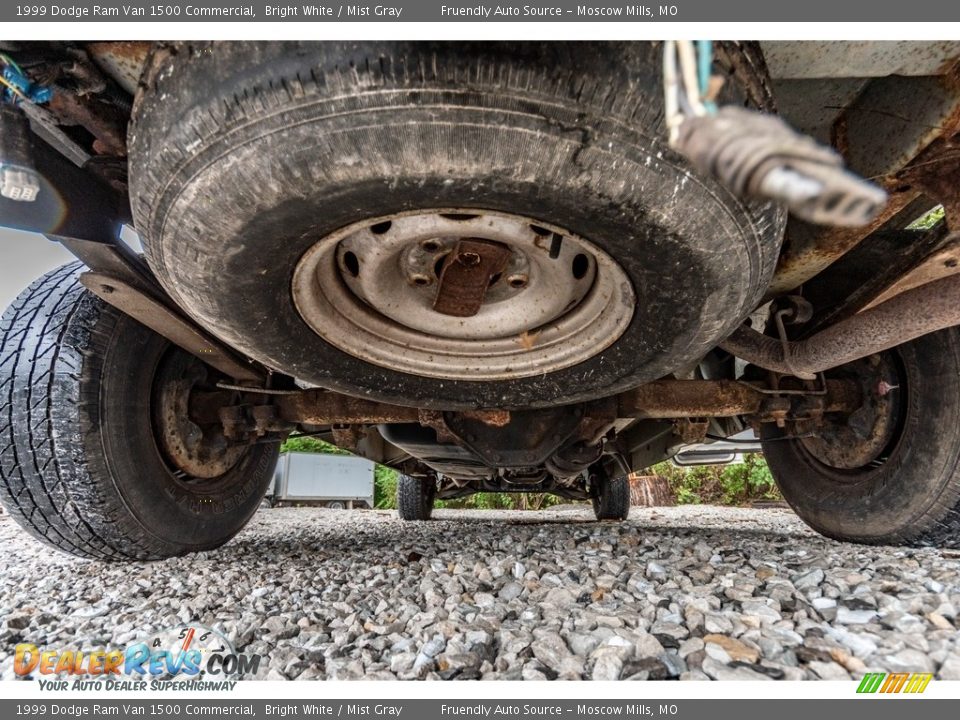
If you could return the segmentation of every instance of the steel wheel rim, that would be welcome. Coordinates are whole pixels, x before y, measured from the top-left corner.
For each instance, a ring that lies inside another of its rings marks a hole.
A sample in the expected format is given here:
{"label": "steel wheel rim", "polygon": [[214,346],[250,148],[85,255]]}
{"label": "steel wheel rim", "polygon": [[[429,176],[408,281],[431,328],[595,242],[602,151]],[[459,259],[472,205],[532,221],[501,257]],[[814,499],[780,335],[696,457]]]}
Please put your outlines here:
{"label": "steel wheel rim", "polygon": [[[456,380],[497,380],[530,377],[564,369],[590,359],[614,343],[627,330],[637,300],[628,276],[613,258],[591,242],[558,226],[518,215],[472,209],[439,209],[408,212],[356,222],[319,240],[304,254],[293,272],[292,295],[300,316],[313,331],[336,348],[379,366],[419,376]],[[479,238],[507,245],[513,254],[501,277],[492,279],[481,310],[469,319],[442,315],[433,310],[440,261],[458,239]]]}

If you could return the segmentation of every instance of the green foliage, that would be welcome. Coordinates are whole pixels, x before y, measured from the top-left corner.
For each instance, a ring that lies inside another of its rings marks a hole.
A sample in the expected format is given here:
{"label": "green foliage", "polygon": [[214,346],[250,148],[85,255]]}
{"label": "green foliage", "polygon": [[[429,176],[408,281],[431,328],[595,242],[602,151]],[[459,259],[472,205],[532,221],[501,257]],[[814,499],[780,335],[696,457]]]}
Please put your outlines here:
{"label": "green foliage", "polygon": [[396,509],[396,496],[399,473],[394,469],[378,464],[375,469],[375,491],[374,495],[375,501],[375,507],[379,509]]}
{"label": "green foliage", "polygon": [[338,455],[351,455],[352,453],[323,440],[315,437],[290,436],[281,446],[281,452],[297,452],[323,454]]}
{"label": "green foliage", "polygon": [[667,478],[676,496],[677,504],[706,504],[740,505],[759,500],[780,500],[781,497],[765,461],[760,454],[745,454],[743,463],[737,464],[680,468],[666,461],[651,468],[650,472]]}
{"label": "green foliage", "polygon": [[437,502],[437,507],[456,509],[499,509],[522,510],[537,510],[569,502],[563,498],[547,493],[478,493],[467,497]]}
{"label": "green foliage", "polygon": [[681,486],[676,488],[676,502],[678,505],[693,504],[701,504],[702,501],[700,495],[696,492],[687,487]]}
{"label": "green foliage", "polygon": [[910,224],[907,228],[909,230],[928,230],[945,218],[945,211],[943,205],[938,205]]}

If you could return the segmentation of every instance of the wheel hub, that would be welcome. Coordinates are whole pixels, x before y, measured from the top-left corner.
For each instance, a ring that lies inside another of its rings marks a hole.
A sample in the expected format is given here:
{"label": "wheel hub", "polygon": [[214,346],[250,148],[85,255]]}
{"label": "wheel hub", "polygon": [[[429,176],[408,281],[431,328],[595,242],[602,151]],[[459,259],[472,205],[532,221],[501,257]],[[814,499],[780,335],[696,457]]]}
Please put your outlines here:
{"label": "wheel hub", "polygon": [[849,364],[838,370],[838,374],[860,381],[863,404],[851,415],[824,419],[823,424],[797,428],[809,435],[799,441],[814,458],[832,468],[843,470],[852,470],[884,463],[887,452],[897,433],[903,395],[902,380],[896,363],[891,353],[869,356]]}
{"label": "wheel hub", "polygon": [[206,380],[207,368],[199,361],[179,351],[162,364],[155,380],[154,403],[154,417],[158,441],[169,463],[181,474],[180,480],[209,480],[223,475],[239,462],[248,448],[242,445],[231,445],[223,433],[223,428],[215,413],[201,405],[214,405],[209,402],[203,403],[204,396],[216,396],[218,393],[199,393],[195,388]]}
{"label": "wheel hub", "polygon": [[350,354],[381,366],[417,375],[452,379],[489,380],[525,377],[555,371],[585,361],[611,345],[628,327],[636,299],[627,275],[609,255],[590,242],[562,228],[516,215],[478,210],[439,210],[404,213],[353,224],[320,240],[301,259],[294,272],[292,290],[297,309],[307,324],[329,343]]}

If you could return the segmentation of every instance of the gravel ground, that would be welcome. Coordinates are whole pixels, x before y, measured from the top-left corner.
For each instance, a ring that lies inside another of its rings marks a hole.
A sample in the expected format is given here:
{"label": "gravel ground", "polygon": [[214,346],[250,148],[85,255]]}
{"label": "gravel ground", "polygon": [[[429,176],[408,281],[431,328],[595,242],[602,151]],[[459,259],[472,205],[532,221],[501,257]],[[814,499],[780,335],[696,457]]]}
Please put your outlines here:
{"label": "gravel ground", "polygon": [[162,562],[115,565],[72,559],[27,540],[8,516],[0,516],[0,664],[3,680],[13,677],[10,654],[16,641],[68,648],[123,645],[152,631],[194,620],[225,632],[240,650],[267,655],[257,677],[269,679],[427,678],[542,679],[851,679],[871,671],[925,671],[944,679],[960,679],[956,608],[960,603],[960,563],[957,553],[840,544],[819,538],[788,511],[699,507],[635,509],[629,523],[593,523],[586,507],[567,507],[540,512],[438,511],[435,523],[401,523],[392,513],[295,508],[262,510],[240,536],[221,550]]}

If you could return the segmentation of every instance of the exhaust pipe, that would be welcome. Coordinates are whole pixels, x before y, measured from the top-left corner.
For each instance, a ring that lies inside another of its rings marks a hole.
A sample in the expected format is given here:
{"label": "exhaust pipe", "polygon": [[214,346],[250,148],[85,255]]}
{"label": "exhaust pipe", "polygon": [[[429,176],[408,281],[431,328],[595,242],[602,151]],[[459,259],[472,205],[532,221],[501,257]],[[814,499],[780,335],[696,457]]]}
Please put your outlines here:
{"label": "exhaust pipe", "polygon": [[795,342],[779,340],[762,334],[744,325],[718,346],[727,352],[760,367],[787,375],[812,378],[818,373],[891,348],[927,334],[960,324],[960,275],[953,275],[906,291],[882,303],[827,328],[805,340]]}

